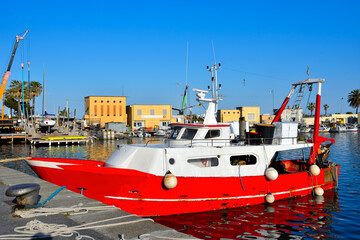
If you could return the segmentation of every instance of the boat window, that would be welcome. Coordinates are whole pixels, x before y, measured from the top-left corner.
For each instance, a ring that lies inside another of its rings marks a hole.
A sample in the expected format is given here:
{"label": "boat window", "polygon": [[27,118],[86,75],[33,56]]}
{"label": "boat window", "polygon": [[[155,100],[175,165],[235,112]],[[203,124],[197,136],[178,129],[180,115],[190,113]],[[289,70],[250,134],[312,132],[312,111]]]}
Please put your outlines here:
{"label": "boat window", "polygon": [[220,130],[218,129],[216,130],[208,130],[207,134],[206,134],[205,138],[212,138],[219,137],[220,135]]}
{"label": "boat window", "polygon": [[171,139],[176,139],[176,138],[178,135],[181,129],[181,127],[174,127],[174,128],[171,133],[170,138]]}
{"label": "boat window", "polygon": [[232,166],[243,165],[255,165],[257,163],[257,159],[256,156],[252,155],[237,155],[235,156],[231,156],[230,158],[230,162]]}
{"label": "boat window", "polygon": [[187,162],[198,167],[211,167],[218,166],[219,164],[218,158],[214,157],[210,157],[212,158],[204,158],[192,159],[188,159]]}
{"label": "boat window", "polygon": [[185,139],[192,140],[196,134],[197,130],[198,129],[193,129],[185,128],[185,129],[181,137],[181,139]]}

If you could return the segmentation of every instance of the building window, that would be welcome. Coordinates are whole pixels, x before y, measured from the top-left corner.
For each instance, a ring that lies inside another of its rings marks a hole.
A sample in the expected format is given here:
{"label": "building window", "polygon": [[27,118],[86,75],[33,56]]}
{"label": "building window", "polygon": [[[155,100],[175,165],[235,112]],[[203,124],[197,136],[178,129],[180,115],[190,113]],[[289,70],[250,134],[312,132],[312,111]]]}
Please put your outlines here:
{"label": "building window", "polygon": [[94,109],[94,115],[97,116],[97,106],[95,104]]}
{"label": "building window", "polygon": [[154,109],[151,109],[150,111],[150,115],[156,115],[154,113]]}
{"label": "building window", "polygon": [[119,101],[120,104],[122,101]]}
{"label": "building window", "polygon": [[110,116],[110,106],[108,104],[107,109],[107,116]]}
{"label": "building window", "polygon": [[255,120],[255,114],[253,113],[248,113],[248,120],[251,121]]}
{"label": "building window", "polygon": [[[113,109],[113,116],[116,116],[116,106],[114,104]],[[115,101],[114,100],[114,102],[115,102]]]}
{"label": "building window", "polygon": [[96,100],[93,102],[96,103],[98,101]]}
{"label": "building window", "polygon": [[208,130],[207,134],[206,134],[205,138],[212,138],[219,137],[220,135],[220,130],[216,129],[218,130]]}
{"label": "building window", "polygon": [[167,110],[165,109],[163,109],[163,115],[167,115]]}
{"label": "building window", "polygon": [[103,103],[103,100],[101,100],[101,103]]}
{"label": "building window", "polygon": [[103,111],[103,105],[101,105],[101,116],[103,116],[104,112],[103,114],[104,109]]}
{"label": "building window", "polygon": [[219,165],[219,163],[218,158],[214,157],[210,157],[212,158],[204,158],[192,159],[188,159],[187,162],[198,167],[214,167]]}
{"label": "building window", "polygon": [[114,103],[116,103],[115,99],[113,102]]}
{"label": "building window", "polygon": [[257,158],[253,155],[239,155],[235,156],[231,156],[230,159],[230,163],[232,166],[245,165],[255,165],[257,162]]}
{"label": "building window", "polygon": [[137,115],[142,115],[142,110],[140,109],[137,110]]}
{"label": "building window", "polygon": [[122,106],[119,106],[119,116],[122,116]]}

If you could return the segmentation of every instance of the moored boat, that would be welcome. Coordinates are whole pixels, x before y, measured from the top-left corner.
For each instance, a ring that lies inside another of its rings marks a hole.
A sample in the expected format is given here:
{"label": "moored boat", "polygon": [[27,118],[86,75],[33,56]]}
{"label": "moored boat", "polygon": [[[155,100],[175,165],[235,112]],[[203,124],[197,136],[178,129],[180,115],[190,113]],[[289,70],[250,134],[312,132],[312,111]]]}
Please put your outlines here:
{"label": "moored boat", "polygon": [[[322,79],[309,79],[295,83],[270,126],[261,125],[255,138],[232,140],[229,124],[217,123],[215,116],[216,107],[220,98],[216,72],[221,65],[215,65],[209,69],[212,75],[211,88],[212,98],[205,98],[208,91],[195,89],[198,102],[209,103],[203,124],[173,124],[171,134],[164,145],[126,145],[118,147],[106,162],[86,160],[50,158],[33,158],[26,161],[41,178],[107,204],[116,206],[131,213],[143,216],[177,214],[199,212],[238,207],[256,204],[271,203],[275,200],[312,194],[322,195],[323,191],[336,187],[340,166],[328,160],[330,143],[326,146],[320,145],[327,141],[334,143],[334,139],[328,139],[319,136],[319,120]],[[296,87],[303,84],[318,84],[313,140],[304,142],[297,142],[297,124],[277,122]],[[305,148],[310,150],[309,156],[292,159],[282,157],[281,151],[294,151]]]}

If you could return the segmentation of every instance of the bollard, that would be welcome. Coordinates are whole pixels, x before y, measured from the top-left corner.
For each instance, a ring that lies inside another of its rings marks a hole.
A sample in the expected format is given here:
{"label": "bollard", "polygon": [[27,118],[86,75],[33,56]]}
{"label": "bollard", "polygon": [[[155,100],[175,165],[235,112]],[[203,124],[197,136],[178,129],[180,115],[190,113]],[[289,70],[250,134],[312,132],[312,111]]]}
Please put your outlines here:
{"label": "bollard", "polygon": [[39,195],[40,185],[35,183],[26,183],[24,184],[20,184],[9,187],[6,191],[6,196],[12,197],[16,197],[16,204],[21,206],[28,205],[35,205],[37,204],[39,199]]}

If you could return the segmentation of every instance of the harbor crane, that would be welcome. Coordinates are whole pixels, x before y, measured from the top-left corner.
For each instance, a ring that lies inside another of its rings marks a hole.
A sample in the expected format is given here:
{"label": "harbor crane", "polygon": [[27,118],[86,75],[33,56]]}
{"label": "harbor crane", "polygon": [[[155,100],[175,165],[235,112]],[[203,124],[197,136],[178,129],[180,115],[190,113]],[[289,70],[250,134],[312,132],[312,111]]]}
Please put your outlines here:
{"label": "harbor crane", "polygon": [[[3,77],[0,89],[0,102],[5,92],[5,88],[9,77],[10,76],[10,72],[12,65],[16,52],[19,42],[24,39],[29,30],[26,30],[24,34],[22,36],[16,35],[16,39],[12,52],[7,69],[3,76]],[[4,104],[2,107],[2,119],[4,119]]]}

